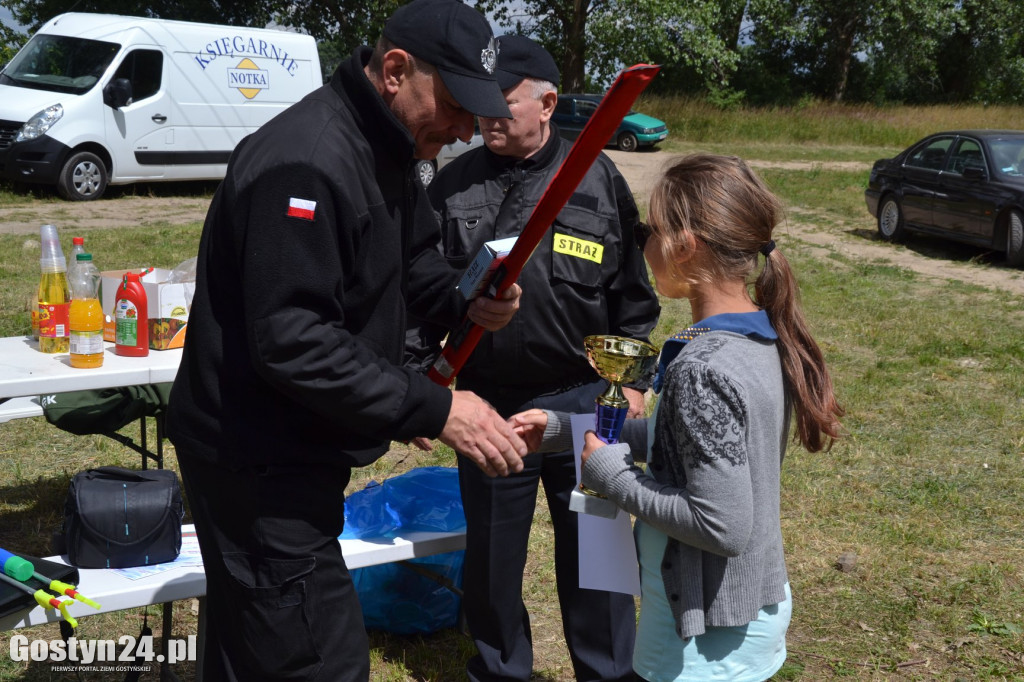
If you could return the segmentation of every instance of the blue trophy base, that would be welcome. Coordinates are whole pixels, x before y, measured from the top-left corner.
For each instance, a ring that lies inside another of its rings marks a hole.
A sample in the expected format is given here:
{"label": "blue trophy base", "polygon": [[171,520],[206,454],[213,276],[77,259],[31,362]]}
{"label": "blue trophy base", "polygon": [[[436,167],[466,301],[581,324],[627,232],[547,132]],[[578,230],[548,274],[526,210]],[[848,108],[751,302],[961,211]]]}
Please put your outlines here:
{"label": "blue trophy base", "polygon": [[[596,433],[601,440],[608,444],[617,444],[628,410],[628,406],[622,407],[610,406],[597,402],[595,416],[596,424]],[[614,519],[618,515],[619,507],[605,497],[594,494],[589,494],[577,488],[570,493],[569,510],[603,518]]]}

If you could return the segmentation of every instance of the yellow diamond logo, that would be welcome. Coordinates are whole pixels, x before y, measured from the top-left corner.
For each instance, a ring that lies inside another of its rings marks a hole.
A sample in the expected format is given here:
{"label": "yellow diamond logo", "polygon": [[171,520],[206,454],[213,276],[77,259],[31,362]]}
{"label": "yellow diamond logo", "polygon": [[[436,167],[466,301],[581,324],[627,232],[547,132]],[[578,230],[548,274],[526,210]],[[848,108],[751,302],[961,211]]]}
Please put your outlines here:
{"label": "yellow diamond logo", "polygon": [[229,69],[229,80],[232,87],[236,87],[246,99],[253,99],[261,90],[269,87],[269,75],[267,71],[260,69],[250,58],[245,58],[233,69]]}

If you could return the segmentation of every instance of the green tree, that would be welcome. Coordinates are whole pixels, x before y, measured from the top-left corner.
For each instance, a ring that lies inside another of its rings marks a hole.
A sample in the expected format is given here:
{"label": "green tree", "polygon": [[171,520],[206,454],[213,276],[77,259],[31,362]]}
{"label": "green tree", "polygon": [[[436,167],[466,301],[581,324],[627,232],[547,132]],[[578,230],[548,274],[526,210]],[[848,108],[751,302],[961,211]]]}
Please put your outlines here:
{"label": "green tree", "polygon": [[[292,27],[307,32],[317,38],[325,75],[329,75],[337,64],[361,44],[372,44],[379,37],[385,21],[404,0],[310,0],[299,3],[287,0],[258,1],[254,0],[99,0],[78,0],[73,11],[112,13],[134,16],[143,16],[221,24],[254,26],[258,27],[273,24]],[[68,4],[62,0],[0,0],[0,6],[9,8],[17,20],[34,31],[49,19],[66,10]],[[15,40],[0,32],[0,40],[15,46]]]}
{"label": "green tree", "polygon": [[[130,16],[154,17],[232,25],[265,26],[270,22],[272,15],[266,3],[253,0],[169,0],[78,0],[73,5],[73,12],[120,14]],[[0,6],[10,9],[16,20],[33,32],[50,19],[69,10],[69,4],[64,0],[0,0]]]}
{"label": "green tree", "polygon": [[[651,91],[700,93],[721,104],[744,98],[753,103],[782,103],[806,97],[883,102],[1024,102],[1024,3],[1020,0],[642,0],[472,0],[502,31],[530,35],[546,47],[559,63],[563,91],[594,91],[603,88],[621,67],[643,62],[662,64],[662,74],[652,83]],[[316,36],[326,77],[357,45],[374,43],[388,17],[404,0],[76,0],[74,10],[254,26],[277,25],[294,27]],[[64,0],[0,0],[30,32],[68,7]],[[26,39],[8,27],[0,26],[0,61],[8,60]]]}
{"label": "green tree", "polygon": [[1024,103],[1024,40],[1019,29],[1024,21],[1024,7],[1019,0],[974,0],[956,4],[952,11],[952,30],[939,42],[938,61],[943,93],[953,101],[1004,102]]}
{"label": "green tree", "polygon": [[947,102],[1024,103],[1024,38],[1018,28],[1024,21],[1024,5],[1018,0],[973,0],[969,2],[955,2],[951,0],[902,0],[887,8],[877,22],[865,57],[870,70],[868,99],[912,103]]}
{"label": "green tree", "polygon": [[732,17],[744,0],[477,0],[476,5],[509,32],[524,34],[536,39],[552,53],[560,67],[563,92],[576,92],[598,88],[608,83],[618,70],[635,63],[660,63],[667,69],[683,66],[689,67],[711,88],[726,86],[735,64],[735,54],[716,32],[725,23],[721,5],[730,6]]}
{"label": "green tree", "polygon": [[876,23],[872,42],[865,51],[865,60],[869,68],[869,76],[861,95],[863,100],[918,103],[935,101],[942,98],[942,86],[940,74],[940,59],[943,42],[953,33],[954,8],[951,3],[928,0],[903,0],[892,5]]}
{"label": "green tree", "polygon": [[289,0],[273,0],[267,5],[279,24],[301,28],[316,38],[320,47],[321,63],[328,75],[340,61],[348,57],[355,48],[361,45],[373,45],[381,33],[387,18],[408,0],[309,0],[299,3]]}
{"label": "green tree", "polygon": [[5,65],[17,52],[27,39],[27,36],[6,25],[0,24],[0,66]]}
{"label": "green tree", "polygon": [[748,12],[754,27],[751,34],[751,47],[745,51],[743,70],[752,81],[766,78],[772,90],[780,92],[776,86],[785,84],[781,91],[791,96],[809,94],[838,101],[845,98],[851,72],[857,60],[855,55],[865,50],[871,42],[873,25],[883,5],[891,4],[891,0],[847,0],[841,3],[830,0],[752,0]]}

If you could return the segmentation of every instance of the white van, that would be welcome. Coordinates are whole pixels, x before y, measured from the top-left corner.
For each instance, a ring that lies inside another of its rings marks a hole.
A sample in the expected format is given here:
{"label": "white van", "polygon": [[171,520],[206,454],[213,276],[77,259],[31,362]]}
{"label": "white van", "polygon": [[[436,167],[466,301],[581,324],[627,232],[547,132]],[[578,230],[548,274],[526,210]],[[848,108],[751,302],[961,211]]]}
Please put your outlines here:
{"label": "white van", "polygon": [[125,184],[141,181],[223,179],[230,154],[241,139],[324,82],[314,38],[293,32],[99,14],[67,13],[46,22],[0,73],[0,177],[16,181],[56,185],[61,196],[74,201],[100,198],[108,184]]}

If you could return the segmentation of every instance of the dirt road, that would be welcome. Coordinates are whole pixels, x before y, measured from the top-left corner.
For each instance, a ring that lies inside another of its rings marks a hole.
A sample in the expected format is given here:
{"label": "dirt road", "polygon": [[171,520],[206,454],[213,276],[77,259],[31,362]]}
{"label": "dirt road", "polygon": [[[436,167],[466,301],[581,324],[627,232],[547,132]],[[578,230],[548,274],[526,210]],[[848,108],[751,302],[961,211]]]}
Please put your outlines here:
{"label": "dirt road", "polygon": [[[1024,297],[1024,271],[1005,266],[999,253],[992,256],[993,264],[978,264],[967,262],[955,262],[945,258],[924,254],[901,245],[885,243],[877,239],[875,221],[865,208],[863,218],[855,223],[824,228],[815,225],[813,212],[798,206],[788,206],[786,223],[778,228],[776,242],[784,249],[786,238],[795,238],[821,249],[824,254],[831,251],[853,258],[875,262],[884,261],[898,267],[908,269],[926,277],[938,279],[953,279],[997,290],[1008,291]],[[645,202],[662,169],[671,161],[674,155],[661,152],[653,153],[628,153],[609,149],[608,154],[626,178],[639,202]],[[868,170],[868,165],[855,162],[822,163],[812,162],[775,162],[748,160],[754,169],[780,168],[795,169],[820,167],[824,169],[851,170]]]}
{"label": "dirt road", "polygon": [[[789,206],[786,224],[779,228],[777,241],[783,249],[787,238],[798,239],[826,253],[837,252],[848,257],[876,262],[883,261],[936,279],[954,279],[1024,296],[1024,271],[1005,267],[999,255],[993,255],[991,264],[956,262],[899,245],[887,244],[876,239],[874,219],[865,210],[863,219],[852,224],[824,227],[816,226],[813,211],[797,206]],[[58,199],[33,201],[20,207],[0,208],[0,233],[38,234],[39,225],[47,222],[83,230],[120,226],[143,226],[154,223],[182,224],[203,220],[209,201],[207,197],[123,196],[94,202],[65,202]],[[646,203],[653,185],[673,155],[662,151],[627,153],[608,149],[608,154],[622,171],[640,203]],[[774,162],[749,160],[753,168],[810,168],[816,166],[846,170],[866,168],[865,164],[845,162],[838,163]]]}

